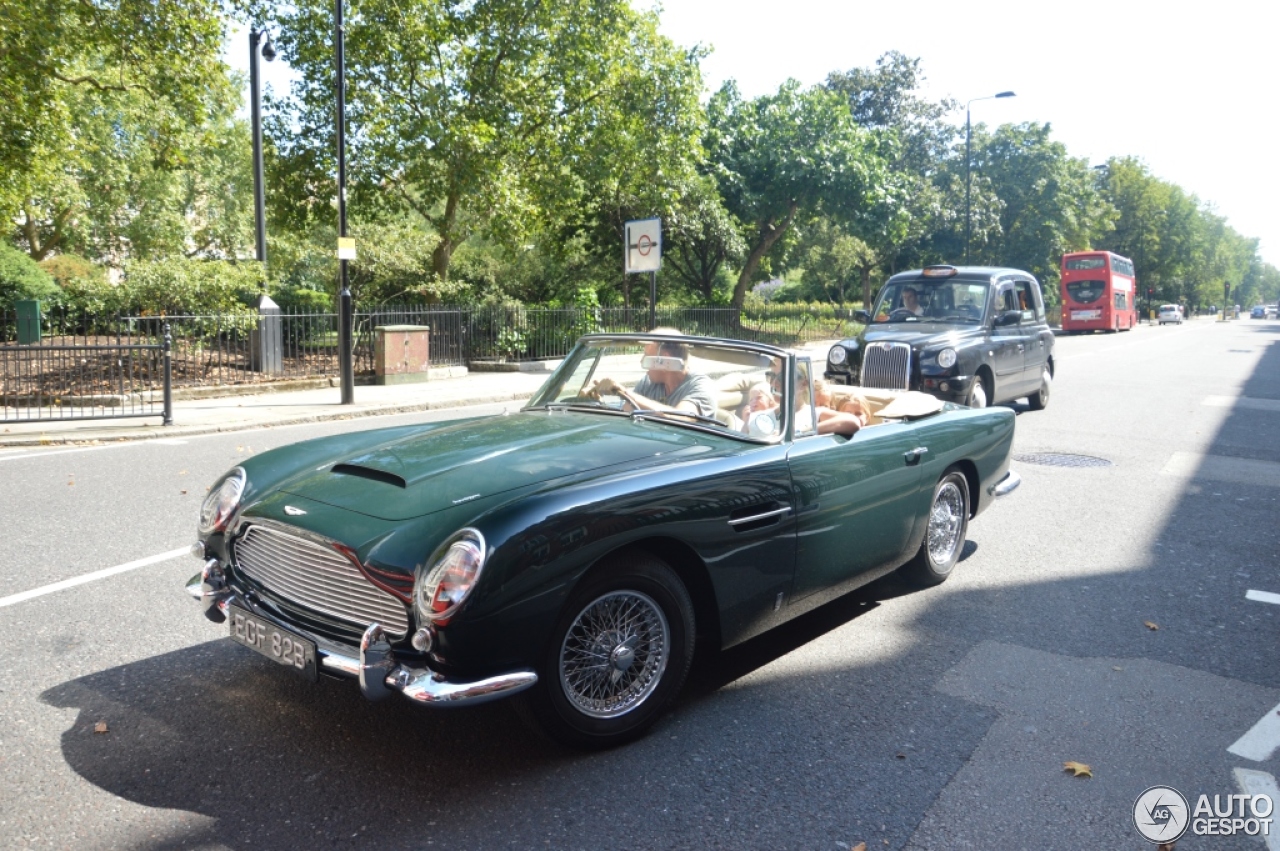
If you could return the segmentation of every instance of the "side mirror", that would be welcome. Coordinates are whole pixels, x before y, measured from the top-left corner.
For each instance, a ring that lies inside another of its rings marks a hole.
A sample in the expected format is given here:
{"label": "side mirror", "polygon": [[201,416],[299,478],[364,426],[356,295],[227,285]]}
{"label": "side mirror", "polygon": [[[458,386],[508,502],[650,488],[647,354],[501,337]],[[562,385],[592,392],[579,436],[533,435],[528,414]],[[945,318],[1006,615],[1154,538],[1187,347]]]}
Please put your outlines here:
{"label": "side mirror", "polygon": [[1021,311],[1015,310],[1010,310],[1002,313],[997,317],[995,325],[1000,326],[1006,326],[1019,324],[1022,317]]}
{"label": "side mirror", "polygon": [[870,324],[872,319],[871,315],[868,311],[859,309],[854,314],[854,319],[855,319],[863,324]]}

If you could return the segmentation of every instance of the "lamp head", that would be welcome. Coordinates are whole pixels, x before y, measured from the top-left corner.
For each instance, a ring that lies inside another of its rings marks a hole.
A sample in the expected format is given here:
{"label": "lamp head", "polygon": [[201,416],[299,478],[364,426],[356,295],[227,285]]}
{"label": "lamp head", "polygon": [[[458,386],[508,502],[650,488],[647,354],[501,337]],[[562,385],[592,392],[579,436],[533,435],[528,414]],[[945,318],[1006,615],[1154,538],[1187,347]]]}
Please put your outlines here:
{"label": "lamp head", "polygon": [[267,39],[261,50],[262,57],[269,62],[274,60],[277,54],[272,41],[269,35],[267,35]]}
{"label": "lamp head", "polygon": [[1014,97],[1016,96],[1015,92],[1011,91],[1005,91],[995,95],[995,98],[1003,98]]}

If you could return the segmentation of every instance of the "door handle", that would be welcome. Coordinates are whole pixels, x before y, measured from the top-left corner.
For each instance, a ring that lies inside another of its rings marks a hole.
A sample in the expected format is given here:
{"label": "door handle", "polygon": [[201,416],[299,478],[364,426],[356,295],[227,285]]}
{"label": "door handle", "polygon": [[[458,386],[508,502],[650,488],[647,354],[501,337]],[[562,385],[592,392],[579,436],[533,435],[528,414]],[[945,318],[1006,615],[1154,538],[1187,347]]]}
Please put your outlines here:
{"label": "door handle", "polygon": [[903,454],[905,463],[909,466],[917,464],[924,455],[929,451],[927,447],[917,447]]}
{"label": "door handle", "polygon": [[1025,348],[1023,344],[1019,343],[1021,344],[1018,344],[1018,351],[1020,352],[1024,352]]}

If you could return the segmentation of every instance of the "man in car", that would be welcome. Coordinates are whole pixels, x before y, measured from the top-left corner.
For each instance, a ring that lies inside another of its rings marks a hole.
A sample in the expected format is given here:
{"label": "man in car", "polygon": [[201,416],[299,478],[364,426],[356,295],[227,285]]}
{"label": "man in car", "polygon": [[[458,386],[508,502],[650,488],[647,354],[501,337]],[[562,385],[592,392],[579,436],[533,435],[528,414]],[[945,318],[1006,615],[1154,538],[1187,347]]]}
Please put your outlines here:
{"label": "man in car", "polygon": [[630,390],[612,378],[604,377],[594,382],[589,392],[592,397],[598,399],[603,395],[616,395],[623,399],[626,410],[672,411],[693,413],[705,417],[714,417],[716,412],[716,385],[709,376],[688,372],[689,351],[687,346],[677,340],[646,343],[642,362],[647,374]]}
{"label": "man in car", "polygon": [[919,300],[917,291],[913,287],[909,286],[903,290],[902,297],[902,308],[909,311],[914,315],[919,316],[923,315],[924,310]]}

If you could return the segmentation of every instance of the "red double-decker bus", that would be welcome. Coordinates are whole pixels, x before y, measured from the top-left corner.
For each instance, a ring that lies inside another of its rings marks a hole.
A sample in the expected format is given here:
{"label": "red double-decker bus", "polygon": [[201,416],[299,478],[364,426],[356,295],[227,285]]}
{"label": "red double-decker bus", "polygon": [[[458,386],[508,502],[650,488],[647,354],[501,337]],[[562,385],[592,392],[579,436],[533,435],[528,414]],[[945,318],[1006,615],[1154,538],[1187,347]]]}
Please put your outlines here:
{"label": "red double-decker bus", "polygon": [[1110,332],[1130,330],[1138,322],[1137,291],[1133,262],[1128,259],[1107,251],[1065,253],[1062,259],[1061,278],[1062,308],[1062,329],[1067,332],[1076,332],[1100,330]]}

